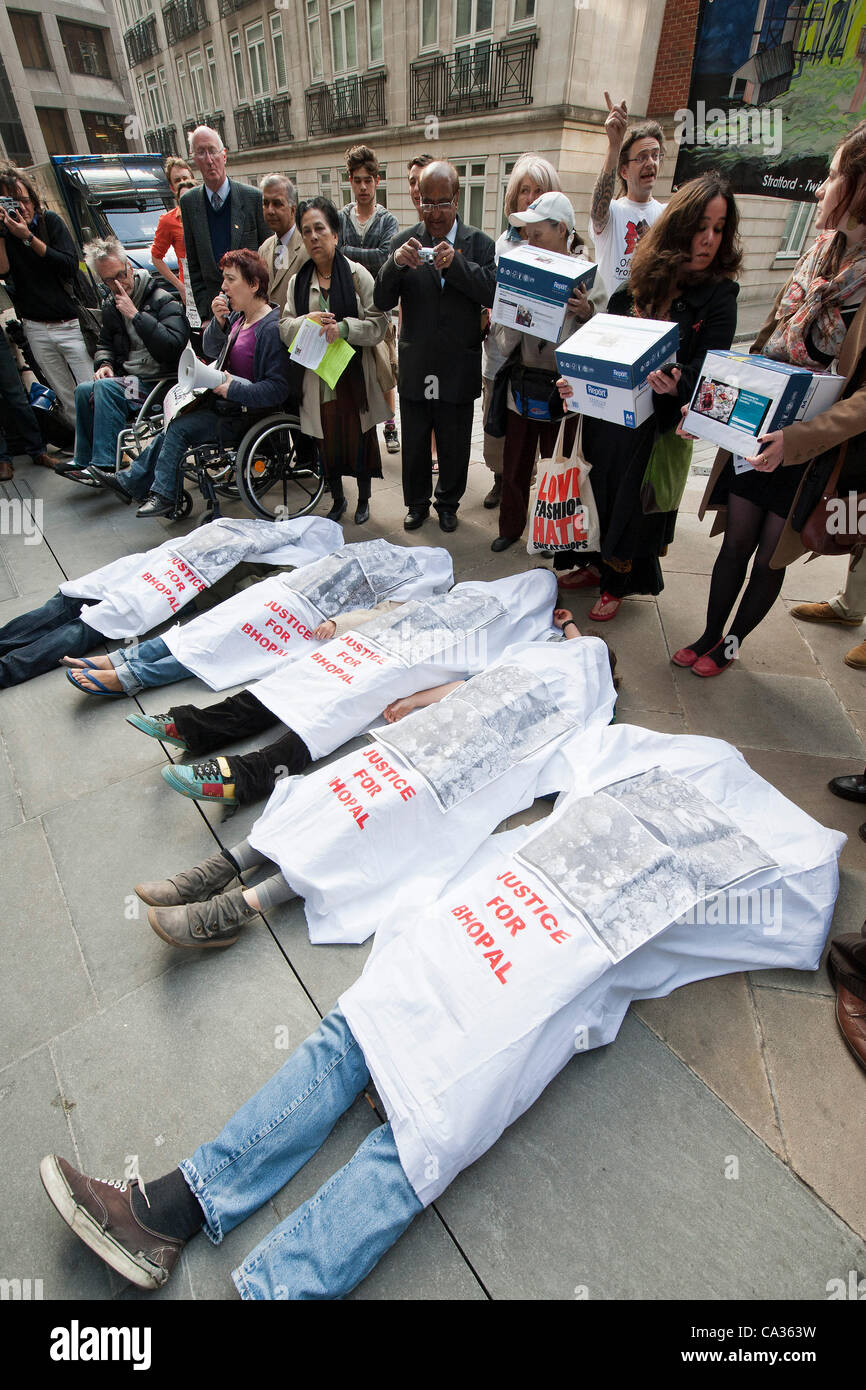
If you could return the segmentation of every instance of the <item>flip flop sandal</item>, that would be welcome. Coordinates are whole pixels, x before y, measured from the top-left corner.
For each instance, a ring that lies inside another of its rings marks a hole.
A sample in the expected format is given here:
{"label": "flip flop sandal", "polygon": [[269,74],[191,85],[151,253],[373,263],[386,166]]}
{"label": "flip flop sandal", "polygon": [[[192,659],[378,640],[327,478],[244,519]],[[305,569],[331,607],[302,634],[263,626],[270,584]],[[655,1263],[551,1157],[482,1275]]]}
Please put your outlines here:
{"label": "flip flop sandal", "polygon": [[115,698],[124,698],[126,694],[124,691],[116,691],[108,689],[93,673],[93,668],[86,668],[83,672],[91,682],[99,688],[95,690],[90,690],[84,687],[74,678],[75,670],[67,669],[66,678],[77,690],[86,695]]}
{"label": "flip flop sandal", "polygon": [[[79,670],[100,669],[93,666],[93,663],[85,659],[63,657],[58,664],[70,670]],[[81,666],[74,666],[70,663],[81,660],[84,662]]]}

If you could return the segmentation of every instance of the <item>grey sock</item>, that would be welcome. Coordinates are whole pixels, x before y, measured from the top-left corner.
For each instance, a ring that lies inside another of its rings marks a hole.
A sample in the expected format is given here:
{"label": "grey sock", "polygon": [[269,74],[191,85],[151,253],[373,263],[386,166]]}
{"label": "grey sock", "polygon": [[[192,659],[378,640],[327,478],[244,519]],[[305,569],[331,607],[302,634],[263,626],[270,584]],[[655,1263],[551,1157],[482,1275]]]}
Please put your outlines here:
{"label": "grey sock", "polygon": [[223,852],[236,866],[240,872],[267,862],[266,856],[253,848],[247,839],[236,846]]}
{"label": "grey sock", "polygon": [[296,896],[281,873],[277,873],[254,886],[260,905],[260,910],[264,912]]}

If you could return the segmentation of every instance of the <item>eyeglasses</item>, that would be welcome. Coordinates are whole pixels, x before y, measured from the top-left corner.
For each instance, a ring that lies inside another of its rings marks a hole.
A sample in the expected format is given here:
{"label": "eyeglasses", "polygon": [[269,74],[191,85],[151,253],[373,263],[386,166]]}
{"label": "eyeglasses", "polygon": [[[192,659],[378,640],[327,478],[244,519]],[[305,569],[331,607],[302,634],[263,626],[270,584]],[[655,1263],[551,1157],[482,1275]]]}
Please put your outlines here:
{"label": "eyeglasses", "polygon": [[223,150],[211,147],[206,149],[198,149],[193,151],[193,158],[197,160],[204,160],[211,157],[217,158],[225,152]]}
{"label": "eyeglasses", "polygon": [[127,268],[124,268],[124,270],[112,276],[101,276],[102,280],[107,285],[123,282],[127,274]]}
{"label": "eyeglasses", "polygon": [[661,155],[660,151],[651,152],[647,151],[635,157],[624,161],[626,163],[637,163],[641,165],[648,164],[660,164],[661,159]]}
{"label": "eyeglasses", "polygon": [[448,200],[441,200],[437,202],[432,202],[422,199],[420,203],[421,210],[426,211],[440,210],[445,211],[451,208],[457,201],[456,196]]}

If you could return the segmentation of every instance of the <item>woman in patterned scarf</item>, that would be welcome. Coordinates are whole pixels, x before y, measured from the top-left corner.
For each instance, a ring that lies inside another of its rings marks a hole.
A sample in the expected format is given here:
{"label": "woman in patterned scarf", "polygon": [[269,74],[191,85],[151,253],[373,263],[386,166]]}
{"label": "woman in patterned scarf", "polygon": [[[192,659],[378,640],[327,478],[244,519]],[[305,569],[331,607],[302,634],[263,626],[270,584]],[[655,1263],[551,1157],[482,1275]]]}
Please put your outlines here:
{"label": "woman in patterned scarf", "polygon": [[[719,452],[703,499],[700,515],[709,507],[722,513],[712,530],[724,529],[724,540],[712,572],[705,630],[700,637],[674,654],[672,662],[706,678],[718,675],[730,665],[743,641],[767,615],[780,593],[787,564],[805,550],[796,534],[814,507],[837,461],[840,446],[847,441],[845,465],[839,480],[839,494],[866,486],[866,172],[866,122],[860,122],[836,149],[827,178],[817,191],[816,241],[798,264],[750,350],[813,371],[835,370],[847,380],[840,399],[820,415],[759,437],[760,452],[746,460],[753,468],[736,475],[728,452]],[[751,572],[733,621],[728,621],[754,555]]]}

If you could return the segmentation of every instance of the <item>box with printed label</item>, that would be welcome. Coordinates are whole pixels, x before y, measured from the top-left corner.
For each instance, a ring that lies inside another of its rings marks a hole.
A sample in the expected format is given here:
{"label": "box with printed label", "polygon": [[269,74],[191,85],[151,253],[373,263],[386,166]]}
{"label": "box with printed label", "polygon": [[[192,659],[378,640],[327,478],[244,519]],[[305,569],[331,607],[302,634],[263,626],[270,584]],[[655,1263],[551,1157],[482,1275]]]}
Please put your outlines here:
{"label": "box with printed label", "polygon": [[824,389],[813,385],[816,377],[827,375],[758,355],[713,350],[706,354],[683,426],[684,430],[698,438],[705,439],[742,456],[755,455],[759,447],[756,442],[759,436],[785,427],[797,418],[811,390],[819,410]]}
{"label": "box with printed label", "polygon": [[[845,384],[845,378],[833,372],[811,373],[812,379],[805,396],[796,414],[795,421],[809,420],[827,410],[839,397]],[[733,469],[739,474],[751,470],[754,466],[747,462],[743,455],[733,454]]]}
{"label": "box with printed label", "polygon": [[679,343],[678,326],[669,322],[606,314],[597,314],[556,349],[556,360],[560,371],[572,387],[573,394],[568,403],[569,409],[633,428],[643,423],[652,414],[652,392],[646,380],[650,372],[674,360]]}
{"label": "box with printed label", "polygon": [[526,245],[520,245],[500,256],[497,268],[497,287],[490,321],[556,343],[563,325],[567,301],[576,283],[585,290],[591,289],[598,266],[582,257],[573,257]]}

